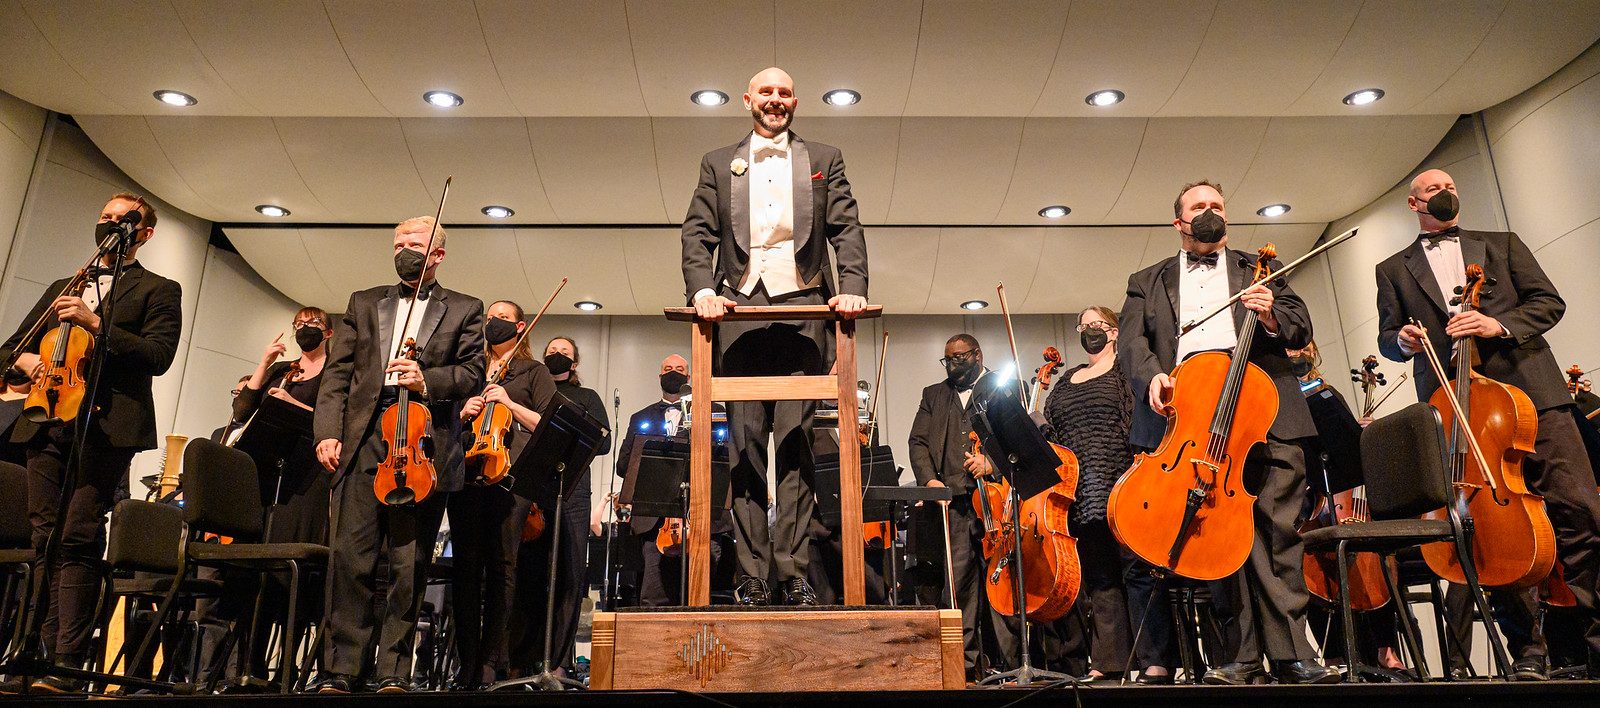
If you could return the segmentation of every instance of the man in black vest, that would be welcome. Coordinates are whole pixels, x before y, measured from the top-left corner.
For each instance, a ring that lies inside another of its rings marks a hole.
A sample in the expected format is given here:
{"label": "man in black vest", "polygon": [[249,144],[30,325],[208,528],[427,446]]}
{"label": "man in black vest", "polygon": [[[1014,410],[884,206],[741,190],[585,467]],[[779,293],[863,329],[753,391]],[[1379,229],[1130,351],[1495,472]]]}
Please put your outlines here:
{"label": "man in black vest", "polygon": [[[434,217],[417,217],[398,224],[393,241],[394,263],[401,282],[355,292],[337,324],[314,416],[318,460],[335,476],[325,627],[328,639],[317,690],[328,693],[350,693],[369,664],[380,692],[392,693],[410,690],[414,631],[425,579],[449,492],[461,489],[464,477],[458,410],[462,402],[480,392],[484,384],[483,328],[484,306],[480,300],[439,286],[433,276],[444,259],[446,233],[441,227],[428,250]],[[378,417],[397,400],[401,387],[430,409],[432,460],[437,476],[434,492],[414,505],[381,505],[374,491],[375,472],[386,454]],[[387,599],[381,616],[375,616],[373,597],[380,554],[386,555],[389,572]],[[413,360],[396,356],[402,341],[414,337],[418,356]],[[378,650],[375,665],[368,653],[375,644]],[[421,295],[412,301],[420,279]]]}
{"label": "man in black vest", "polygon": [[[1282,281],[1250,285],[1254,256],[1227,248],[1225,201],[1219,186],[1205,181],[1185,185],[1174,202],[1173,228],[1180,234],[1181,252],[1130,276],[1122,313],[1119,357],[1137,395],[1146,395],[1148,405],[1135,405],[1130,441],[1136,448],[1155,449],[1163,437],[1167,422],[1162,412],[1175,386],[1169,371],[1190,355],[1206,351],[1233,351],[1248,308],[1259,316],[1247,358],[1273,379],[1280,407],[1265,443],[1254,448],[1244,466],[1246,488],[1256,492],[1254,545],[1243,567],[1231,577],[1214,584],[1214,593],[1228,610],[1229,647],[1235,650],[1227,663],[1204,674],[1206,684],[1250,684],[1266,680],[1261,658],[1270,658],[1274,677],[1285,683],[1338,683],[1339,673],[1320,664],[1306,637],[1305,609],[1309,598],[1302,576],[1303,547],[1296,526],[1305,492],[1305,455],[1300,441],[1317,433],[1286,350],[1303,348],[1312,338],[1310,317],[1302,300]],[[1227,315],[1216,316],[1179,338],[1179,325],[1214,309],[1240,290],[1247,291]],[[1163,599],[1129,599],[1138,605]]]}
{"label": "man in black vest", "polygon": [[[153,235],[157,217],[154,207],[135,194],[118,193],[105,203],[92,238],[96,246],[106,243],[120,219],[136,209],[140,215],[120,278],[112,285],[113,255],[103,255],[84,289],[66,293],[69,277],[53,282],[4,345],[5,352],[19,352],[14,367],[38,384],[46,363],[38,356],[42,339],[55,336],[61,323],[68,322],[93,335],[106,328],[104,362],[92,411],[85,400],[72,424],[40,425],[23,416],[13,428],[12,442],[25,447],[32,545],[38,559],[45,558],[45,545],[58,519],[61,486],[67,482],[68,462],[78,437],[77,423],[89,417],[79,473],[73,481],[61,529],[59,553],[34,610],[44,613],[41,640],[52,661],[59,666],[82,669],[89,652],[100,579],[98,568],[105,550],[104,521],[117,489],[126,489],[128,468],[135,453],[157,447],[157,434],[151,380],[167,371],[175,356],[182,325],[181,285],[145,269],[134,256]],[[87,689],[81,680],[47,677],[32,683],[34,692],[77,693]],[[23,685],[17,679],[0,686],[0,693],[19,693]],[[29,331],[43,317],[43,327]]]}
{"label": "man in black vest", "polygon": [[985,625],[996,639],[1001,656],[1007,658],[1017,656],[1018,641],[1006,622],[991,609],[984,586],[985,560],[982,553],[983,522],[969,502],[976,484],[974,474],[991,472],[993,467],[983,454],[974,454],[968,433],[972,432],[969,409],[978,381],[990,373],[984,366],[982,350],[974,337],[963,332],[948,339],[941,362],[947,372],[947,379],[924,388],[913,422],[908,443],[911,466],[918,484],[951,488],[955,498],[950,507],[951,560],[955,579],[956,600],[962,612],[964,656],[968,680],[977,680],[978,661],[983,649],[982,633]]}
{"label": "man in black vest", "polygon": [[[1474,336],[1481,363],[1476,372],[1523,390],[1538,411],[1538,431],[1533,453],[1524,460],[1523,473],[1532,491],[1543,496],[1556,535],[1557,555],[1577,602],[1589,617],[1586,637],[1590,678],[1600,678],[1600,498],[1595,494],[1596,480],[1570,407],[1574,404],[1561,370],[1543,336],[1564,314],[1565,304],[1528,247],[1513,233],[1463,230],[1459,226],[1459,203],[1452,177],[1442,170],[1427,170],[1413,180],[1406,204],[1417,216],[1421,233],[1416,241],[1376,266],[1380,352],[1394,361],[1411,360],[1419,400],[1428,400],[1440,384],[1422,353],[1421,334],[1413,318],[1425,328],[1442,363],[1451,360],[1452,338]],[[1508,633],[1520,657],[1517,668],[1518,677],[1536,679],[1545,675],[1543,640],[1533,631],[1524,642],[1516,633]],[[1490,283],[1477,310],[1465,312],[1449,296],[1465,282],[1465,266],[1479,264]],[[1531,602],[1499,602],[1502,608],[1523,616],[1515,624],[1532,625]]]}

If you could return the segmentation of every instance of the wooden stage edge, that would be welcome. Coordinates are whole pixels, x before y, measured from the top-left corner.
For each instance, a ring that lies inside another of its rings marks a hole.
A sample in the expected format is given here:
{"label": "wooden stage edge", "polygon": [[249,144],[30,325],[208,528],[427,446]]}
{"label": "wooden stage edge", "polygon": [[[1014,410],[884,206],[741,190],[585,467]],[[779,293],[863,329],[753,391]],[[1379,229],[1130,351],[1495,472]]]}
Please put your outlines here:
{"label": "wooden stage edge", "polygon": [[931,609],[826,609],[811,611],[797,610],[596,612],[593,621],[591,689],[668,689],[711,692],[922,690],[959,689],[965,685],[960,611]]}

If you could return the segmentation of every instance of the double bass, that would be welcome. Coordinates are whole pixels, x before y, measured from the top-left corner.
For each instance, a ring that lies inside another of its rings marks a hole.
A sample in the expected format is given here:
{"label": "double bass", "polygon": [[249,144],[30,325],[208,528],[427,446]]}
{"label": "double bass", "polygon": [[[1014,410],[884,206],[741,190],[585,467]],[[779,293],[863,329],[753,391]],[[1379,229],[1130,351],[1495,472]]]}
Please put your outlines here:
{"label": "double bass", "polygon": [[[1172,372],[1173,392],[1164,409],[1169,421],[1164,437],[1154,453],[1141,453],[1114,486],[1107,504],[1107,524],[1123,545],[1160,571],[1198,580],[1218,580],[1241,568],[1254,543],[1254,497],[1245,486],[1243,475],[1247,454],[1255,445],[1263,443],[1280,407],[1273,379],[1248,359],[1258,319],[1256,311],[1247,310],[1233,352],[1201,352],[1180,363]],[[1270,262],[1277,254],[1271,243],[1259,249],[1251,286],[1271,278]]]}
{"label": "double bass", "polygon": [[[1533,451],[1537,430],[1537,412],[1529,397],[1518,388],[1483,376],[1472,368],[1478,354],[1474,336],[1456,338],[1455,376],[1447,381],[1443,367],[1424,330],[1423,349],[1442,384],[1428,402],[1437,409],[1448,432],[1454,482],[1455,506],[1463,520],[1472,526],[1471,549],[1479,582],[1486,587],[1526,588],[1541,582],[1552,572],[1555,550],[1553,529],[1541,497],[1530,492],[1522,473],[1522,460]],[[1428,568],[1449,582],[1466,582],[1455,543],[1437,542],[1421,546]],[[1465,284],[1452,302],[1466,312],[1478,309],[1487,282],[1481,264],[1468,264]],[[1441,509],[1424,518],[1447,519],[1447,510]],[[1458,407],[1467,420],[1457,414]]]}
{"label": "double bass", "polygon": [[[993,481],[981,474],[972,500],[985,527],[982,548],[986,561],[985,592],[994,610],[1005,615],[1017,615],[1020,609],[1029,621],[1050,622],[1063,616],[1075,602],[1081,581],[1081,571],[1076,542],[1069,529],[1070,505],[1075,501],[1079,472],[1077,457],[1066,448],[1050,442],[1059,464],[1053,470],[1059,481],[1015,506],[1018,497],[1007,480]],[[1048,388],[1050,377],[1061,364],[1058,351],[1054,360],[1046,353],[1046,363],[1037,370],[1034,384],[1038,392]],[[1003,285],[997,287],[1015,362],[1019,362]],[[1018,608],[1014,563],[1021,562],[1023,608]],[[1018,398],[1032,409],[1043,396],[1030,397],[1019,379]],[[976,432],[969,434],[974,454],[983,454]]]}

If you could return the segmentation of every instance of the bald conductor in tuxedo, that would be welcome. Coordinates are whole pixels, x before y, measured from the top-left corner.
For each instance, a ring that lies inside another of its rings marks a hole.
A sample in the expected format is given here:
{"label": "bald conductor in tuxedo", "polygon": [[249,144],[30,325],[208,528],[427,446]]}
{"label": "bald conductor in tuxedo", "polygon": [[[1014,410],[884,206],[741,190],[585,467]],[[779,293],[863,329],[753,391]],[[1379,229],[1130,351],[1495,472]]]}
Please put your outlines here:
{"label": "bald conductor in tuxedo", "polygon": [[[845,318],[854,318],[867,308],[867,248],[839,148],[803,140],[790,129],[798,102],[792,77],[774,66],[751,78],[742,102],[753,118],[753,130],[734,144],[707,153],[702,159],[699,180],[682,226],[682,265],[688,298],[701,318],[719,322],[729,309],[745,305],[828,305]],[[786,604],[815,605],[817,600],[806,579],[808,551],[805,531],[814,507],[810,430],[815,401],[734,402],[729,406],[735,534],[738,562],[736,601],[747,606],[772,603],[768,579],[776,581]],[[721,376],[824,375],[833,362],[832,326],[824,321],[797,322],[727,322],[717,325],[715,373]],[[776,442],[776,515],[769,528],[767,509],[768,433]],[[831,274],[836,256],[838,283]]]}

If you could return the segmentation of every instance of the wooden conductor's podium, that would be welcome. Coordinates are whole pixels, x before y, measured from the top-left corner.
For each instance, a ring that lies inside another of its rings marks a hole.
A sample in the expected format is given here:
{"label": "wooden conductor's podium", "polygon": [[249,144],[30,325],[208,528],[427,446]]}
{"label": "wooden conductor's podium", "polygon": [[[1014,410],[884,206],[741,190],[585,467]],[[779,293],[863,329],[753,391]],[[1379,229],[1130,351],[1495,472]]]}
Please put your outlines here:
{"label": "wooden conductor's podium", "polygon": [[[667,308],[667,320],[692,323],[691,374],[692,391],[689,515],[685,548],[688,578],[687,607],[676,610],[597,612],[594,617],[590,688],[597,689],[684,688],[703,691],[844,690],[961,688],[965,683],[959,610],[866,608],[859,446],[852,443],[857,437],[855,320],[842,320],[826,305],[741,307],[729,311],[723,321],[782,321],[827,320],[835,323],[837,375],[750,377],[713,376],[713,335],[717,324],[697,318],[693,308]],[[714,401],[822,400],[837,401],[839,409],[841,530],[844,608],[710,608],[710,558],[712,413]],[[881,317],[881,306],[870,306],[856,320]]]}

